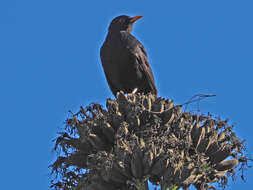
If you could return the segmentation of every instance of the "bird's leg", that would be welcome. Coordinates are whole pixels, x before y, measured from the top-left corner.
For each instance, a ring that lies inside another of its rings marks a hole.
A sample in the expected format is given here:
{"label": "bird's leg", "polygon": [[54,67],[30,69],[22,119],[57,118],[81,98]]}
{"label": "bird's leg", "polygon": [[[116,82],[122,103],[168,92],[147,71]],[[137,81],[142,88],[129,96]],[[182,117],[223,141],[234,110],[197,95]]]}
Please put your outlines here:
{"label": "bird's leg", "polygon": [[133,89],[132,94],[135,94],[137,92],[138,88],[134,88],[134,91]]}

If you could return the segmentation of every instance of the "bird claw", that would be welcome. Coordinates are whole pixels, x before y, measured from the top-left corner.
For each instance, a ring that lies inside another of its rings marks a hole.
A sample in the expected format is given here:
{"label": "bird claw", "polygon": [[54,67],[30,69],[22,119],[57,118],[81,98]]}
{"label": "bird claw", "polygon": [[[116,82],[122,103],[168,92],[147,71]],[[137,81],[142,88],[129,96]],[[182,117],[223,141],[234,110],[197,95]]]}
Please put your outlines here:
{"label": "bird claw", "polygon": [[132,94],[135,94],[137,92],[138,88],[134,88],[134,91],[133,89]]}

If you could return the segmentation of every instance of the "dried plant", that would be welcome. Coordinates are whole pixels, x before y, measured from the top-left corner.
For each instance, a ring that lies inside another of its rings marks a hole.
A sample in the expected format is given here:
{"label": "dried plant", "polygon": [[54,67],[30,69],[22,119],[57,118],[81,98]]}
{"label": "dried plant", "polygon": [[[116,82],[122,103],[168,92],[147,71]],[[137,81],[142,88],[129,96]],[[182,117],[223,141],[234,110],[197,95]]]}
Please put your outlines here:
{"label": "dried plant", "polygon": [[239,163],[243,167],[247,166],[247,160],[243,143],[238,138],[226,121],[215,119],[211,115],[205,116],[181,111],[182,106],[174,106],[173,101],[151,95],[131,94],[125,95],[121,92],[117,96],[116,100],[108,99],[106,103],[106,110],[100,104],[93,104],[85,109],[81,107],[80,111],[72,115],[66,122],[66,128],[56,140],[55,150],[58,150],[59,155],[56,161],[51,165],[52,173],[56,176],[52,181],[52,185],[55,189],[94,190],[148,190],[148,180],[154,184],[160,186],[162,190],[171,189],[178,189],[180,188],[187,189],[193,184],[197,189],[215,189],[212,185],[217,182],[225,189],[228,180],[228,176],[234,176],[235,168]]}

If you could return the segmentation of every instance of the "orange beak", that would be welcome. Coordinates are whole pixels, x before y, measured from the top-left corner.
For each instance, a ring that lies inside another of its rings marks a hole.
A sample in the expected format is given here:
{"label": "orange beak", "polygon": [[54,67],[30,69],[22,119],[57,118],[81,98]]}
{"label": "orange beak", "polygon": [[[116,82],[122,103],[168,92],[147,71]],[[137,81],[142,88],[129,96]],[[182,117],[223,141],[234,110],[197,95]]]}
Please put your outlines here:
{"label": "orange beak", "polygon": [[140,16],[136,16],[131,18],[131,22],[133,23],[137,20],[143,17],[142,15],[138,15]]}

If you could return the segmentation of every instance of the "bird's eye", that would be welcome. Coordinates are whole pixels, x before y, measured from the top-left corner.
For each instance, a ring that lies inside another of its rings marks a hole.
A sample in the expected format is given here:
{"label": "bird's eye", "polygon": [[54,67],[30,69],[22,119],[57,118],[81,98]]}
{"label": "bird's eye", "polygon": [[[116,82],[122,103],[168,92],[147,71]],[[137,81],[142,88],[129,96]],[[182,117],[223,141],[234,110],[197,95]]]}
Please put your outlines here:
{"label": "bird's eye", "polygon": [[127,27],[129,27],[127,26],[131,23],[127,20],[125,21],[124,22],[124,26]]}

